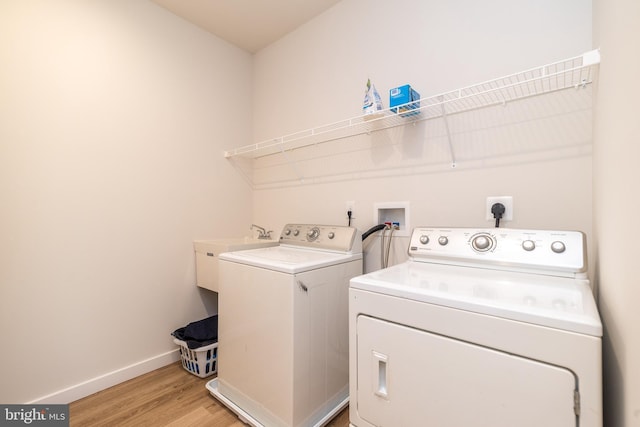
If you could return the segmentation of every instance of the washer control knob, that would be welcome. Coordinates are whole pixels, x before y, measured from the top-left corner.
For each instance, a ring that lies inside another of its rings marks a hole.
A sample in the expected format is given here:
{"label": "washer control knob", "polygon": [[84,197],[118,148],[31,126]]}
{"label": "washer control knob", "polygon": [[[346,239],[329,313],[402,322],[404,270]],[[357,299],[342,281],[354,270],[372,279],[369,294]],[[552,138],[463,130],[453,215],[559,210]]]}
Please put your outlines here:
{"label": "washer control knob", "polygon": [[299,234],[299,230],[297,229],[293,231],[293,235],[296,236],[300,235]]}
{"label": "washer control knob", "polygon": [[438,239],[438,243],[442,246],[443,246],[447,245],[449,241],[448,242],[448,237],[444,236],[440,236]]}
{"label": "washer control knob", "polygon": [[522,248],[526,251],[530,251],[534,250],[536,246],[534,241],[532,240],[526,240],[522,242]]}
{"label": "washer control knob", "polygon": [[333,239],[335,237],[335,233],[333,232],[329,232],[328,234],[328,238],[331,239]]}
{"label": "washer control knob", "polygon": [[493,241],[490,235],[484,234],[479,234],[472,238],[471,242],[473,249],[479,252],[486,252],[492,248]]}
{"label": "washer control knob", "polygon": [[564,243],[560,241],[554,241],[551,245],[551,250],[556,253],[563,253],[566,249],[566,247]]}
{"label": "washer control knob", "polygon": [[286,229],[284,234],[288,236],[291,234],[291,230],[290,229]]}
{"label": "washer control knob", "polygon": [[419,239],[421,244],[426,245],[429,241],[429,237],[426,235],[421,235]]}
{"label": "washer control knob", "polygon": [[307,232],[307,240],[310,241],[315,241],[318,237],[320,233],[320,232],[319,228],[315,227],[313,228]]}

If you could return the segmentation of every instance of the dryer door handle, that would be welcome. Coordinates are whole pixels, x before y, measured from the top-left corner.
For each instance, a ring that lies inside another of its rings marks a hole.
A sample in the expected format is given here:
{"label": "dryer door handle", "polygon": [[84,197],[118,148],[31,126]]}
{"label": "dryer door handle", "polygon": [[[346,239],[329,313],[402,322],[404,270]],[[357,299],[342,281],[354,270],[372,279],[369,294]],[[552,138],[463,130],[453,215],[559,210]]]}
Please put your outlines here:
{"label": "dryer door handle", "polygon": [[373,360],[373,371],[374,379],[373,384],[376,384],[376,389],[374,393],[379,396],[387,400],[389,399],[388,392],[388,356],[378,352],[374,351],[372,352]]}

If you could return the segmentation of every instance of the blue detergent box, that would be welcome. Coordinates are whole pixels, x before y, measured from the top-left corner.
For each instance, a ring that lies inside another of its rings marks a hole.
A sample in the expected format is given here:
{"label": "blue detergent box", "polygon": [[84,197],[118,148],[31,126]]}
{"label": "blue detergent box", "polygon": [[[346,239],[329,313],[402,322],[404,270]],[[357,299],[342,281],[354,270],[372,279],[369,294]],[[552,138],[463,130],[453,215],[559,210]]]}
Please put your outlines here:
{"label": "blue detergent box", "polygon": [[406,117],[416,115],[420,113],[420,111],[410,111],[420,108],[420,94],[409,85],[402,86],[390,89],[390,99],[389,103],[391,111],[395,113],[399,113],[402,117]]}

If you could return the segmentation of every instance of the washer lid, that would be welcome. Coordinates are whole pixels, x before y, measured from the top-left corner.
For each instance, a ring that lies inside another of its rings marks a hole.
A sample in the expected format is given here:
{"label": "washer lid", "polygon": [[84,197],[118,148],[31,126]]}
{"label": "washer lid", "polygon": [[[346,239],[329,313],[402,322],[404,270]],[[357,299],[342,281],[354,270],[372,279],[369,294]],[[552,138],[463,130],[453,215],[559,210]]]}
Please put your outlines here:
{"label": "washer lid", "polygon": [[467,267],[451,266],[408,261],[408,262],[351,279],[349,287],[394,296],[514,320],[600,337],[602,336],[602,327],[588,279],[577,279]]}
{"label": "washer lid", "polygon": [[229,261],[286,273],[293,274],[347,262],[354,260],[362,259],[362,253],[351,254],[307,249],[303,248],[281,245],[279,246],[224,253],[218,258],[222,261]]}

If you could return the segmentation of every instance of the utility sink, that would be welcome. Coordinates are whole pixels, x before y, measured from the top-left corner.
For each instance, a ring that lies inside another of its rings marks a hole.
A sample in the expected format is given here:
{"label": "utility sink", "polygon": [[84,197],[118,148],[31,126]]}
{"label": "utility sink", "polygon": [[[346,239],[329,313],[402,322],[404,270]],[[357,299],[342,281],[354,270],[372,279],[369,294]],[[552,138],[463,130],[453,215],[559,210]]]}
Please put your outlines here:
{"label": "utility sink", "polygon": [[196,282],[197,286],[217,292],[218,292],[218,258],[221,253],[253,249],[272,246],[276,246],[280,243],[276,240],[260,239],[250,237],[242,237],[238,238],[227,238],[207,240],[198,240],[193,242],[194,249],[196,256]]}
{"label": "utility sink", "polygon": [[207,250],[212,247],[225,248],[224,252],[227,252],[252,249],[264,247],[275,246],[279,244],[277,240],[265,239],[259,239],[252,237],[242,237],[238,238],[227,238],[207,240],[200,240],[194,241],[194,249],[202,248]]}

